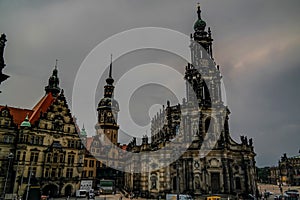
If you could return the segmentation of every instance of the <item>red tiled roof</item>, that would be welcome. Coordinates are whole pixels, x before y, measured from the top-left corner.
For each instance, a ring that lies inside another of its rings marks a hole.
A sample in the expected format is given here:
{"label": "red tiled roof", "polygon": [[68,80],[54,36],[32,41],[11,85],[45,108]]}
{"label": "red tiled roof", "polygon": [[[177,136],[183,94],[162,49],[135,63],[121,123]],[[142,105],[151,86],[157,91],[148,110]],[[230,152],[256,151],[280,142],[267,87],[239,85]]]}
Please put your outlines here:
{"label": "red tiled roof", "polygon": [[87,137],[86,140],[86,148],[89,152],[90,150],[90,148],[94,138],[92,137]]}
{"label": "red tiled roof", "polygon": [[[29,118],[32,115],[33,111],[28,109],[17,108],[11,107],[8,106],[8,108],[10,112],[10,113],[13,117],[13,120],[15,124],[20,125],[24,120],[27,114],[28,114]],[[0,106],[0,110],[6,106]]]}
{"label": "red tiled roof", "polygon": [[29,120],[32,124],[33,123],[37,120],[39,119],[41,111],[42,113],[43,111],[43,113],[47,111],[48,107],[52,104],[55,99],[52,95],[53,94],[49,93],[45,95],[36,105],[36,107],[35,105],[33,109],[33,113],[30,117]]}
{"label": "red tiled roof", "polygon": [[[13,117],[13,122],[19,126],[24,120],[27,114],[28,114],[30,123],[32,124],[37,120],[39,119],[40,113],[41,112],[45,112],[55,99],[52,95],[51,93],[48,93],[40,100],[32,110],[28,109],[26,109],[11,107],[8,106],[10,113]],[[0,110],[6,106],[0,106]]]}

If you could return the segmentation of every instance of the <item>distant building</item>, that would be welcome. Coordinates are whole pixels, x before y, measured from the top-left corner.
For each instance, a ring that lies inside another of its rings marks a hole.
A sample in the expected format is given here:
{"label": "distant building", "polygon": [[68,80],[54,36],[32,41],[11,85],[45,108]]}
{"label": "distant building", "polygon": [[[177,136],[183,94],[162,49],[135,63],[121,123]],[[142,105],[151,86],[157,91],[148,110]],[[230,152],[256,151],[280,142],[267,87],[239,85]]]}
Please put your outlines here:
{"label": "distant building", "polygon": [[288,185],[295,186],[299,186],[300,184],[300,155],[289,157],[288,158],[286,154],[283,154],[283,155],[279,161],[277,167],[273,167],[270,169],[271,173],[270,178],[271,183],[276,184]]}
{"label": "distant building", "polygon": [[[33,195],[34,188],[49,196],[72,195],[80,186],[80,182],[83,166],[84,152],[84,148],[78,135],[77,130],[63,91],[59,86],[58,71],[56,65],[45,89],[46,93],[34,107],[33,109],[16,108],[7,106],[0,106],[0,163],[1,167],[0,180],[0,190],[10,193],[26,196],[27,187],[29,190],[29,195]],[[21,98],[22,94],[16,94],[16,98]],[[12,158],[7,157],[11,152]]]}

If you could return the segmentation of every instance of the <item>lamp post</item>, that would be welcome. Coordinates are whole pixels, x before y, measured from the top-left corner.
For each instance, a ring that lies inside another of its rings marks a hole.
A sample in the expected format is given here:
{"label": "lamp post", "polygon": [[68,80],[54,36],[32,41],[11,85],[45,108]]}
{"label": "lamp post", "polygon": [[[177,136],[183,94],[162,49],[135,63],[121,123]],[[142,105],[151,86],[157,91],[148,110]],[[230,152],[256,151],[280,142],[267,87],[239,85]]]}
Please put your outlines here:
{"label": "lamp post", "polygon": [[9,153],[9,155],[7,157],[9,161],[7,172],[4,186],[3,193],[3,197],[5,198],[7,183],[10,169],[11,161],[14,157],[14,154],[13,153]]}
{"label": "lamp post", "polygon": [[177,145],[174,149],[173,156],[175,156],[176,160],[175,167],[176,165],[176,192],[177,196],[176,194],[176,199],[179,200],[180,193],[179,186],[180,188],[179,175],[179,168],[180,164],[179,161],[180,157],[179,154],[180,156],[179,150],[180,152],[179,145],[180,144],[175,144]]}
{"label": "lamp post", "polygon": [[179,192],[180,194],[179,187],[179,159],[177,159],[176,162],[176,177],[177,175],[176,180],[176,189],[177,191],[176,190],[177,194],[177,200],[179,200]]}

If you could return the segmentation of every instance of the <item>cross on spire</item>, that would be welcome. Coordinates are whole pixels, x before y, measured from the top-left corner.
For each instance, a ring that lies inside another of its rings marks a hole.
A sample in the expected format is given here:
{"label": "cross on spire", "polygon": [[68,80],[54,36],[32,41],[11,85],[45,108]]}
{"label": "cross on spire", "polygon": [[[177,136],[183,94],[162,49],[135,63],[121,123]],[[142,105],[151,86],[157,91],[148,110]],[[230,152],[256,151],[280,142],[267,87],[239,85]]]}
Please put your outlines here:
{"label": "cross on spire", "polygon": [[56,59],[55,64],[55,69],[57,69],[58,59]]}
{"label": "cross on spire", "polygon": [[200,3],[199,2],[197,3],[198,11],[197,9],[198,19],[201,19],[201,14]]}

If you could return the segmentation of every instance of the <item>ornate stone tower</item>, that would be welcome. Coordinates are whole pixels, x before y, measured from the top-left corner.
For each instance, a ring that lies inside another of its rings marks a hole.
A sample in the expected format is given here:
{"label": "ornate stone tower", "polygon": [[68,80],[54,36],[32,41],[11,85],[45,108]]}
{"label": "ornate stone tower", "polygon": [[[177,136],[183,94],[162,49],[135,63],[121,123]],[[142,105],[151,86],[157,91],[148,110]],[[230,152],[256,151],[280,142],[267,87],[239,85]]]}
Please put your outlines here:
{"label": "ornate stone tower", "polygon": [[57,66],[57,62],[56,60],[56,64],[52,74],[49,79],[48,84],[49,85],[45,87],[46,94],[51,93],[55,97],[60,93],[59,82]]}
{"label": "ornate stone tower", "polygon": [[95,127],[97,132],[97,136],[98,134],[103,142],[107,145],[110,140],[112,144],[117,145],[118,139],[118,131],[119,127],[117,123],[118,114],[119,110],[119,105],[117,101],[113,98],[114,88],[113,84],[114,80],[112,77],[112,60],[109,69],[109,76],[106,80],[106,84],[107,83],[104,87],[104,96],[100,101],[98,105],[97,112],[98,110],[98,122]]}
{"label": "ornate stone tower", "polygon": [[215,63],[213,58],[212,43],[213,39],[212,39],[210,27],[206,32],[206,23],[201,17],[201,12],[199,4],[197,9],[198,18],[194,25],[194,34],[191,34],[191,63],[186,67],[185,78],[187,81],[187,101],[195,101],[195,97],[196,97],[200,106],[211,107],[212,103],[217,104],[222,104],[221,89],[221,75],[219,71],[219,66],[215,67]]}
{"label": "ornate stone tower", "polygon": [[7,40],[6,39],[6,35],[4,34],[3,33],[0,37],[0,84],[8,78],[9,78],[9,76],[5,74],[2,73],[3,68],[6,66],[4,60],[4,50],[5,44]]}

